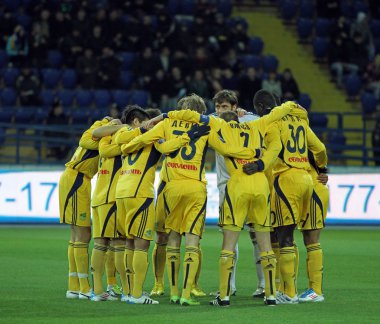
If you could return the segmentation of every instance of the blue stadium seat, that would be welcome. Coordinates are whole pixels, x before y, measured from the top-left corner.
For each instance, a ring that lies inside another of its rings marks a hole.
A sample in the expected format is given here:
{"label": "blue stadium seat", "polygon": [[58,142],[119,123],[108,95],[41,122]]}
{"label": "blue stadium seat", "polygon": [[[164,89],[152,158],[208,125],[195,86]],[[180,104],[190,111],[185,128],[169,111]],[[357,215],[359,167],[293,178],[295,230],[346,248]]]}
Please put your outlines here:
{"label": "blue stadium seat", "polygon": [[64,69],[62,73],[61,80],[62,86],[66,89],[72,89],[76,87],[77,79],[77,74],[75,70],[73,69]]}
{"label": "blue stadium seat", "polygon": [[330,149],[333,154],[341,154],[344,149],[344,147],[346,144],[346,138],[342,131],[338,130],[333,130],[335,131],[331,131],[328,133],[328,137],[329,147]]}
{"label": "blue stadium seat", "polygon": [[32,22],[32,17],[28,15],[22,14],[18,14],[17,16],[16,14],[16,19],[17,23],[24,27],[26,29],[28,29]]}
{"label": "blue stadium seat", "polygon": [[55,92],[51,90],[42,90],[40,94],[40,98],[43,106],[46,107],[51,107],[53,104],[55,97]]}
{"label": "blue stadium seat", "polygon": [[61,73],[61,71],[56,69],[42,69],[41,74],[42,72],[43,85],[48,89],[52,89],[56,87],[60,79]]}
{"label": "blue stadium seat", "polygon": [[217,0],[217,8],[218,12],[222,13],[225,17],[229,17],[231,15],[232,9],[232,1],[230,0]]}
{"label": "blue stadium seat", "polygon": [[298,1],[296,0],[284,0],[281,5],[281,14],[282,18],[286,21],[291,21],[295,16],[297,12],[298,8]]}
{"label": "blue stadium seat", "polygon": [[327,128],[328,120],[328,118],[326,114],[322,113],[310,113],[309,116],[310,125],[313,129],[316,128]]}
{"label": "blue stadium seat", "polygon": [[361,97],[362,110],[364,114],[372,114],[376,112],[377,104],[377,100],[374,94],[370,93],[364,93]]}
{"label": "blue stadium seat", "polygon": [[313,30],[314,23],[312,19],[304,18],[300,18],[297,23],[297,30],[299,38],[302,40],[308,39],[311,35]]}
{"label": "blue stadium seat", "polygon": [[4,50],[0,50],[0,68],[2,68],[6,66],[8,62],[8,58],[7,54]]}
{"label": "blue stadium seat", "polygon": [[380,20],[376,19],[372,19],[370,23],[370,25],[373,37],[376,38],[380,37]]}
{"label": "blue stadium seat", "polygon": [[180,3],[180,10],[181,14],[186,15],[194,15],[196,7],[196,0],[181,0]]}
{"label": "blue stadium seat", "polygon": [[250,39],[248,47],[249,51],[249,52],[255,55],[261,55],[262,52],[264,47],[264,43],[262,39],[259,37],[254,37],[250,38]]}
{"label": "blue stadium seat", "polygon": [[6,68],[1,72],[4,82],[7,87],[14,87],[15,85],[16,80],[20,73],[20,70],[17,68]]}
{"label": "blue stadium seat", "polygon": [[[117,105],[119,107],[124,107],[127,105],[128,105],[131,95],[132,94],[128,91],[122,90],[114,90],[112,93],[113,100]],[[133,104],[135,104],[134,101]]]}
{"label": "blue stadium seat", "polygon": [[321,59],[325,58],[328,52],[329,46],[329,40],[326,38],[316,37],[313,41],[313,49],[314,55],[317,59]]}
{"label": "blue stadium seat", "polygon": [[3,107],[5,106],[9,106],[12,107],[16,105],[17,98],[17,94],[15,90],[12,88],[5,88],[1,91],[0,96],[0,101]]}
{"label": "blue stadium seat", "polygon": [[315,28],[316,36],[319,37],[328,37],[331,29],[332,24],[330,20],[329,19],[321,18],[316,19]]}
{"label": "blue stadium seat", "polygon": [[87,90],[79,90],[77,91],[76,92],[76,104],[77,106],[82,108],[86,108],[92,105],[93,99],[93,95],[91,91]]}
{"label": "blue stadium seat", "polygon": [[18,123],[29,123],[32,118],[33,120],[33,117],[36,112],[36,107],[19,107],[16,109],[15,116],[15,122]]}
{"label": "blue stadium seat", "polygon": [[120,81],[122,90],[123,89],[129,89],[133,81],[134,77],[133,73],[129,71],[122,71],[120,75]]}
{"label": "blue stadium seat", "polygon": [[73,104],[75,96],[75,91],[71,90],[59,90],[61,91],[57,91],[56,96],[61,102],[64,108],[71,107]]}
{"label": "blue stadium seat", "polygon": [[350,74],[352,75],[348,75],[345,79],[345,86],[347,94],[351,97],[355,97],[359,94],[362,84],[362,82],[359,76],[355,74]]}
{"label": "blue stadium seat", "polygon": [[55,50],[49,50],[47,55],[47,59],[48,65],[52,68],[60,68],[62,65],[63,60],[63,56],[59,51]]}
{"label": "blue stadium seat", "polygon": [[96,120],[100,120],[104,117],[108,115],[108,109],[91,109],[90,116],[91,122],[95,122]]}
{"label": "blue stadium seat", "polygon": [[310,97],[307,93],[301,93],[298,100],[297,100],[300,105],[306,109],[309,110],[311,106],[312,102],[311,98]]}
{"label": "blue stadium seat", "polygon": [[309,19],[313,18],[315,14],[315,10],[314,1],[312,0],[303,0],[301,3],[300,8],[300,12],[299,16],[302,18],[309,18]]}
{"label": "blue stadium seat", "polygon": [[34,115],[34,119],[36,123],[43,123],[46,118],[48,117],[49,111],[46,109],[42,108],[38,108],[35,112]]}
{"label": "blue stadium seat", "polygon": [[4,107],[0,108],[0,122],[9,123],[10,123],[14,114],[14,108],[12,107]]}
{"label": "blue stadium seat", "polygon": [[108,90],[94,90],[94,100],[96,107],[100,108],[104,108],[108,106],[111,102],[111,96]]}
{"label": "blue stadium seat", "polygon": [[136,104],[140,106],[145,108],[148,104],[149,97],[149,93],[145,91],[141,90],[136,90],[131,92],[131,96],[130,101],[132,104]]}
{"label": "blue stadium seat", "polygon": [[246,55],[242,56],[242,61],[245,68],[248,68],[253,67],[256,69],[260,69],[262,66],[262,59],[260,56],[256,55]]}
{"label": "blue stadium seat", "polygon": [[119,56],[122,61],[122,69],[125,70],[131,70],[135,61],[137,54],[134,52],[121,52],[119,55]]}
{"label": "blue stadium seat", "polygon": [[264,71],[268,73],[277,71],[278,65],[279,63],[277,57],[269,54],[269,55],[264,56],[263,61],[263,67]]}
{"label": "blue stadium seat", "polygon": [[72,121],[73,124],[84,124],[88,123],[89,118],[90,114],[90,108],[85,109],[83,108],[77,109],[79,108],[73,108],[75,109],[71,109],[71,113],[70,114]]}
{"label": "blue stadium seat", "polygon": [[231,28],[237,25],[237,24],[241,24],[242,25],[244,30],[247,31],[248,29],[248,24],[247,20],[243,17],[238,16],[234,16],[234,17],[227,19],[226,18],[226,22],[227,26]]}

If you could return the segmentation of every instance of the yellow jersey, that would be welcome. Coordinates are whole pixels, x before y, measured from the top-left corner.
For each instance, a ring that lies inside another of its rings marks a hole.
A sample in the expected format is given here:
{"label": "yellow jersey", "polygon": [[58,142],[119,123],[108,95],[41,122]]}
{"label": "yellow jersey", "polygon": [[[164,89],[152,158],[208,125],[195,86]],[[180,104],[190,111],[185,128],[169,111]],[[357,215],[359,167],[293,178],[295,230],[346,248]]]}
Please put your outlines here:
{"label": "yellow jersey", "polygon": [[96,121],[90,128],[83,133],[79,142],[79,145],[70,161],[65,164],[66,167],[70,168],[82,173],[87,177],[91,179],[98,171],[99,155],[98,149],[99,141],[93,138],[92,134],[93,130],[97,128],[105,125],[109,123],[109,121],[105,119],[101,121]]}
{"label": "yellow jersey", "polygon": [[294,111],[290,114],[284,117],[279,121],[272,124],[268,130],[267,135],[270,141],[277,138],[281,139],[282,148],[278,156],[279,157],[273,169],[273,174],[276,175],[286,171],[291,168],[301,169],[303,170],[310,171],[310,165],[308,155],[308,151],[309,149],[314,152],[315,160],[317,167],[324,167],[327,163],[327,155],[325,146],[318,138],[310,128],[308,124],[308,120],[304,111],[298,110],[300,111]]}
{"label": "yellow jersey", "polygon": [[[133,129],[127,129],[123,128],[115,139],[121,146],[121,151],[123,155],[123,162],[116,190],[116,198],[135,197],[139,197],[154,198],[154,187],[155,173],[157,165],[162,153],[167,154],[171,153],[179,149],[182,145],[183,140],[175,139],[175,140],[149,144],[136,150],[128,144],[130,142],[140,134],[144,133],[144,130],[139,128]],[[162,137],[156,140],[164,139]]]}
{"label": "yellow jersey", "polygon": [[106,136],[102,138],[99,142],[99,152],[100,158],[99,162],[98,175],[96,185],[93,193],[92,200],[92,207],[94,207],[113,202],[115,202],[116,187],[119,176],[119,172],[122,165],[121,152],[120,146],[116,142],[115,138],[117,133],[116,133],[111,136]]}

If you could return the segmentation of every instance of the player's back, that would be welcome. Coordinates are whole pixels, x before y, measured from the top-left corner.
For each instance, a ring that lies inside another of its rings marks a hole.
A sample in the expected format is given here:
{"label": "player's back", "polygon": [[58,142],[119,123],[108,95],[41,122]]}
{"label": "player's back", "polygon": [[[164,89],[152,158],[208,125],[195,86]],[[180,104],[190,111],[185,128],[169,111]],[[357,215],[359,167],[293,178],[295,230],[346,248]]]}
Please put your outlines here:
{"label": "player's back", "polygon": [[[163,165],[166,175],[167,181],[186,179],[198,180],[206,183],[205,174],[204,170],[206,153],[208,145],[208,136],[203,136],[196,140],[191,140],[189,144],[170,154],[166,157]],[[163,121],[165,129],[165,139],[168,140],[175,138],[190,130],[194,123],[173,119],[166,119]]]}

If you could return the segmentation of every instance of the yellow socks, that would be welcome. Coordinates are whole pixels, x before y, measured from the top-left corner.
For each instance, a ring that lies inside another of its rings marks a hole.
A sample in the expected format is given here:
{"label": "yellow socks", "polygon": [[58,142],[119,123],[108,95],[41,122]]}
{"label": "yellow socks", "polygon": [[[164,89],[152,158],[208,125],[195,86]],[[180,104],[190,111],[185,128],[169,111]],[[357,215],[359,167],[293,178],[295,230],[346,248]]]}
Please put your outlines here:
{"label": "yellow socks", "polygon": [[198,270],[199,264],[199,251],[198,247],[192,246],[187,246],[185,252],[184,260],[183,277],[183,285],[182,298],[189,299],[190,299],[190,293]]}
{"label": "yellow socks", "polygon": [[198,284],[199,279],[201,271],[203,258],[203,253],[200,247],[199,246],[198,253],[198,258],[199,260],[198,267],[195,277],[193,286],[197,286]]}
{"label": "yellow socks", "polygon": [[164,281],[163,277],[164,277],[165,264],[166,260],[166,244],[164,244],[156,243],[154,248],[153,250],[152,257],[153,271],[155,278],[155,283],[163,285]]}
{"label": "yellow socks", "polygon": [[126,271],[127,281],[129,289],[128,290],[128,294],[132,294],[133,288],[134,275],[133,262],[134,254],[134,250],[126,247],[125,250],[125,257]]}
{"label": "yellow socks", "polygon": [[295,261],[296,255],[294,247],[285,247],[280,249],[280,266],[281,276],[284,282],[284,293],[292,299],[296,294],[296,289],[295,266]]}
{"label": "yellow socks", "polygon": [[297,245],[296,242],[293,242],[295,251],[295,277],[297,282],[298,277],[299,265],[299,250]]}
{"label": "yellow socks", "polygon": [[115,258],[115,263],[116,269],[119,274],[121,283],[122,284],[123,294],[126,295],[130,294],[130,288],[127,279],[126,269],[125,256],[125,245],[118,245],[113,247]]}
{"label": "yellow socks", "polygon": [[179,296],[178,283],[179,272],[180,264],[180,248],[178,248],[167,246],[166,253],[166,264],[170,287],[170,295],[173,296]]}
{"label": "yellow socks", "polygon": [[276,257],[273,251],[266,251],[268,252],[264,252],[260,253],[260,257],[261,265],[263,270],[265,281],[265,296],[267,297],[272,296],[276,296],[276,284],[275,280],[276,266]]}
{"label": "yellow socks", "polygon": [[114,250],[112,246],[109,246],[106,255],[105,267],[106,271],[107,281],[107,285],[112,285],[110,286],[116,285],[116,275],[115,258],[115,254]]}
{"label": "yellow socks", "polygon": [[320,243],[311,244],[306,246],[307,252],[307,269],[309,280],[309,288],[313,288],[316,294],[322,295],[322,291],[323,269],[323,252],[321,248]]}
{"label": "yellow socks", "polygon": [[235,255],[234,251],[222,250],[220,255],[219,262],[220,281],[219,286],[220,294],[220,298],[223,299],[230,296],[231,291],[230,282],[233,268],[234,264]]}
{"label": "yellow socks", "polygon": [[143,288],[143,284],[144,284],[148,268],[148,255],[147,251],[141,250],[136,250],[135,248],[133,255],[133,263],[134,277],[132,297],[138,298],[141,297]]}
{"label": "yellow socks", "polygon": [[70,241],[69,240],[68,251],[69,273],[68,288],[69,291],[73,291],[77,292],[80,289],[78,276],[77,271],[74,254],[74,243]]}
{"label": "yellow socks", "polygon": [[276,289],[278,291],[283,292],[283,283],[281,277],[279,262],[280,256],[280,250],[279,243],[272,243],[272,248],[277,260],[276,265],[276,271],[275,275]]}
{"label": "yellow socks", "polygon": [[75,242],[74,245],[74,256],[77,270],[78,278],[79,278],[80,290],[81,293],[89,293],[90,289],[90,286],[88,280],[88,270],[89,264],[88,247],[89,243],[79,242]]}
{"label": "yellow socks", "polygon": [[102,293],[103,293],[103,288],[102,279],[104,271],[106,256],[107,246],[95,243],[92,251],[91,262],[91,269],[93,281],[93,289],[95,294],[98,295]]}

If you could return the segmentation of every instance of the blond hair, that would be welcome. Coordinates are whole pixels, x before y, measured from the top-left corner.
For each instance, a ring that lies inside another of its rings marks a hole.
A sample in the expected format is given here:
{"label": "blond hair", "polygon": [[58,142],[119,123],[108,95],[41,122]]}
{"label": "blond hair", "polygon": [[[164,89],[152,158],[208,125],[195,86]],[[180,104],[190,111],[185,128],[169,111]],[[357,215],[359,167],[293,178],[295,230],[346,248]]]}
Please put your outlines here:
{"label": "blond hair", "polygon": [[180,99],[177,104],[177,108],[178,110],[182,110],[187,109],[195,111],[201,114],[204,114],[207,110],[207,108],[203,99],[199,96],[195,94],[191,94]]}

